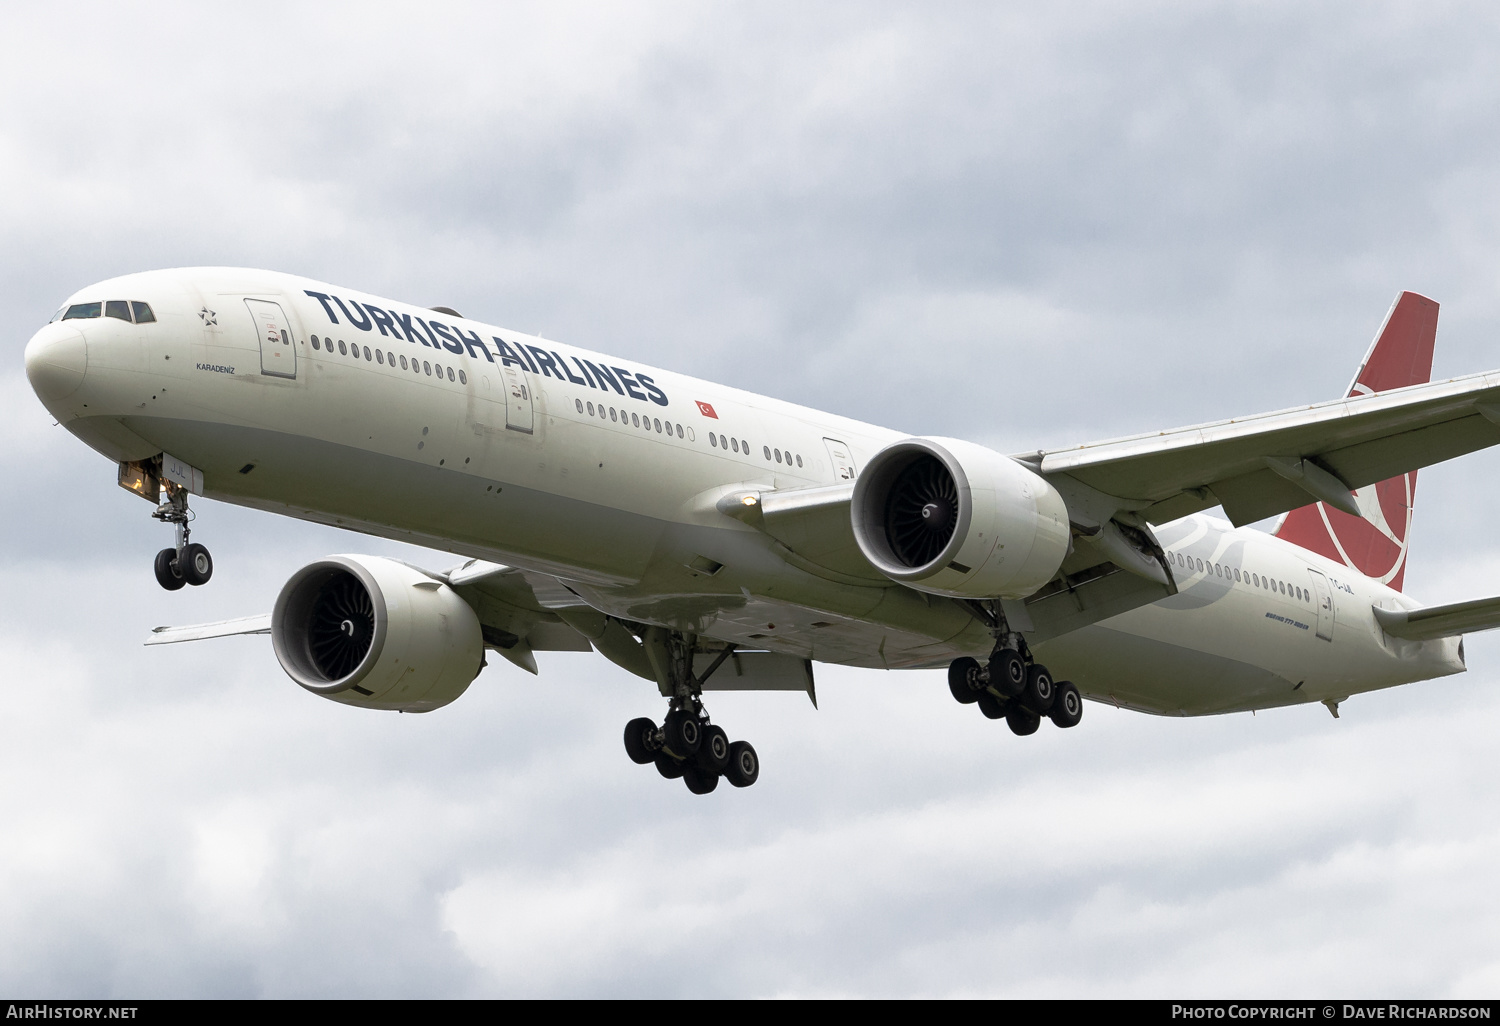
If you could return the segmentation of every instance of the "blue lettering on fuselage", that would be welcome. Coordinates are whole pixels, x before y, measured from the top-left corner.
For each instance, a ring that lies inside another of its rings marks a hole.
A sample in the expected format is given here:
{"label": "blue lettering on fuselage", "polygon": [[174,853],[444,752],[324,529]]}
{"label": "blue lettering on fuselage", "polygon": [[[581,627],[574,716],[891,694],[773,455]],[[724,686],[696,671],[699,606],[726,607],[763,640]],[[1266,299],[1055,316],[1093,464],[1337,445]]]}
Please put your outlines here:
{"label": "blue lettering on fuselage", "polygon": [[[532,373],[572,384],[607,391],[664,407],[669,405],[669,398],[650,376],[615,366],[604,366],[587,359],[520,343],[509,343],[497,335],[492,337],[493,351],[476,330],[452,326],[408,312],[403,312],[311,290],[304,290],[306,295],[317,300],[332,325],[347,323],[364,332],[377,331],[384,336],[433,348],[445,349],[457,355],[482,356],[493,364],[497,355],[502,366],[518,366]],[[583,375],[578,376],[569,364],[569,359]]]}

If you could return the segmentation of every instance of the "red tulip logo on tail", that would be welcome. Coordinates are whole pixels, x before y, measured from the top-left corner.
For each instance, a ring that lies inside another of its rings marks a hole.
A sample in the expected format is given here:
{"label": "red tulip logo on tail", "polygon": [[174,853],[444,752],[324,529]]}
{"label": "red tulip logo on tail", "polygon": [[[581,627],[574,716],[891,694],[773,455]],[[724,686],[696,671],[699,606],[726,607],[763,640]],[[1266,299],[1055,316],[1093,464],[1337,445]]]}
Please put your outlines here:
{"label": "red tulip logo on tail", "polygon": [[[1354,496],[1361,515],[1357,518],[1320,502],[1288,513],[1276,532],[1277,537],[1340,562],[1399,591],[1403,587],[1417,475],[1415,471],[1355,490]],[[1402,292],[1392,306],[1348,392],[1350,398],[1428,382],[1430,378],[1439,304],[1414,293]]]}

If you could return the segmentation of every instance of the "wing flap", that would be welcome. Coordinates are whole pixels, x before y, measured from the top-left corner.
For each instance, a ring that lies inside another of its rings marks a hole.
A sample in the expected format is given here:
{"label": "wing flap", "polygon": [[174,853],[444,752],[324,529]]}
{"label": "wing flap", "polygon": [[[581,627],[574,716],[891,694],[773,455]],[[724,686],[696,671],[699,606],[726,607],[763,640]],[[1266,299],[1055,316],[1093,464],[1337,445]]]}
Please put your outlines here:
{"label": "wing flap", "polygon": [[1409,610],[1393,610],[1375,607],[1373,612],[1383,631],[1390,636],[1407,640],[1431,640],[1500,627],[1500,596]]}

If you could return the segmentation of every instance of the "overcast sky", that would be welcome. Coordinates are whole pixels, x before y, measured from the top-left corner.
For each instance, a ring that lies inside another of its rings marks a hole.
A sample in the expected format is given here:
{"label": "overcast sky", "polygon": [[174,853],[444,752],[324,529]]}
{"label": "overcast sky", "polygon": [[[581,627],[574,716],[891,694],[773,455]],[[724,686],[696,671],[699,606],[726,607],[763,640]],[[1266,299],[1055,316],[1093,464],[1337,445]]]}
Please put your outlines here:
{"label": "overcast sky", "polygon": [[[596,656],[542,653],[539,679],[496,659],[460,702],[425,717],[370,713],[324,702],[292,685],[259,637],[144,650],[149,627],[267,611],[289,573],[329,551],[395,552],[442,569],[456,559],[200,500],[195,534],[217,557],[211,586],[164,594],[149,565],[170,534],[114,482],[114,468],[50,421],[20,369],[25,340],[73,290],[116,273],[200,263],[272,267],[463,314],[910,431],[963,436],[1012,453],[1338,397],[1396,292],[1412,288],[1442,303],[1435,374],[1500,368],[1500,22],[1490,5],[1275,4],[425,4],[5,6],[0,12],[0,297],[12,327],[0,384],[3,437],[0,782],[0,993],[31,996],[958,995],[1141,996],[1493,996],[1500,987],[1500,638],[1470,637],[1468,675],[1350,699],[1335,722],[1321,706],[1194,720],[1159,719],[1089,704],[1080,728],[1020,738],[951,701],[941,675],[817,667],[820,710],[789,694],[714,696],[714,718],[756,745],[765,768],[755,788],[698,798],[624,757],[622,723],[663,711],[653,688]],[[1425,601],[1451,601],[1500,591],[1500,453],[1480,453],[1421,473],[1407,590]]]}

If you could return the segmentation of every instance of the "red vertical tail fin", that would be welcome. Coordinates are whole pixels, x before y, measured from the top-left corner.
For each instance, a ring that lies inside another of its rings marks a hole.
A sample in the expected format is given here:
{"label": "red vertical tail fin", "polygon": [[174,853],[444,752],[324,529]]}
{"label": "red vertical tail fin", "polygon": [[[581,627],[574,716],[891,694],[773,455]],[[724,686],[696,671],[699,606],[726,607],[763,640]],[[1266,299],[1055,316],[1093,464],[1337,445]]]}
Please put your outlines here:
{"label": "red vertical tail fin", "polygon": [[[1411,519],[1417,475],[1414,471],[1361,488],[1353,493],[1362,516],[1356,517],[1319,503],[1289,512],[1275,532],[1276,537],[1340,562],[1399,591],[1403,587]],[[1430,381],[1439,304],[1415,293],[1403,292],[1397,296],[1350,386],[1348,397],[1371,394]]]}

